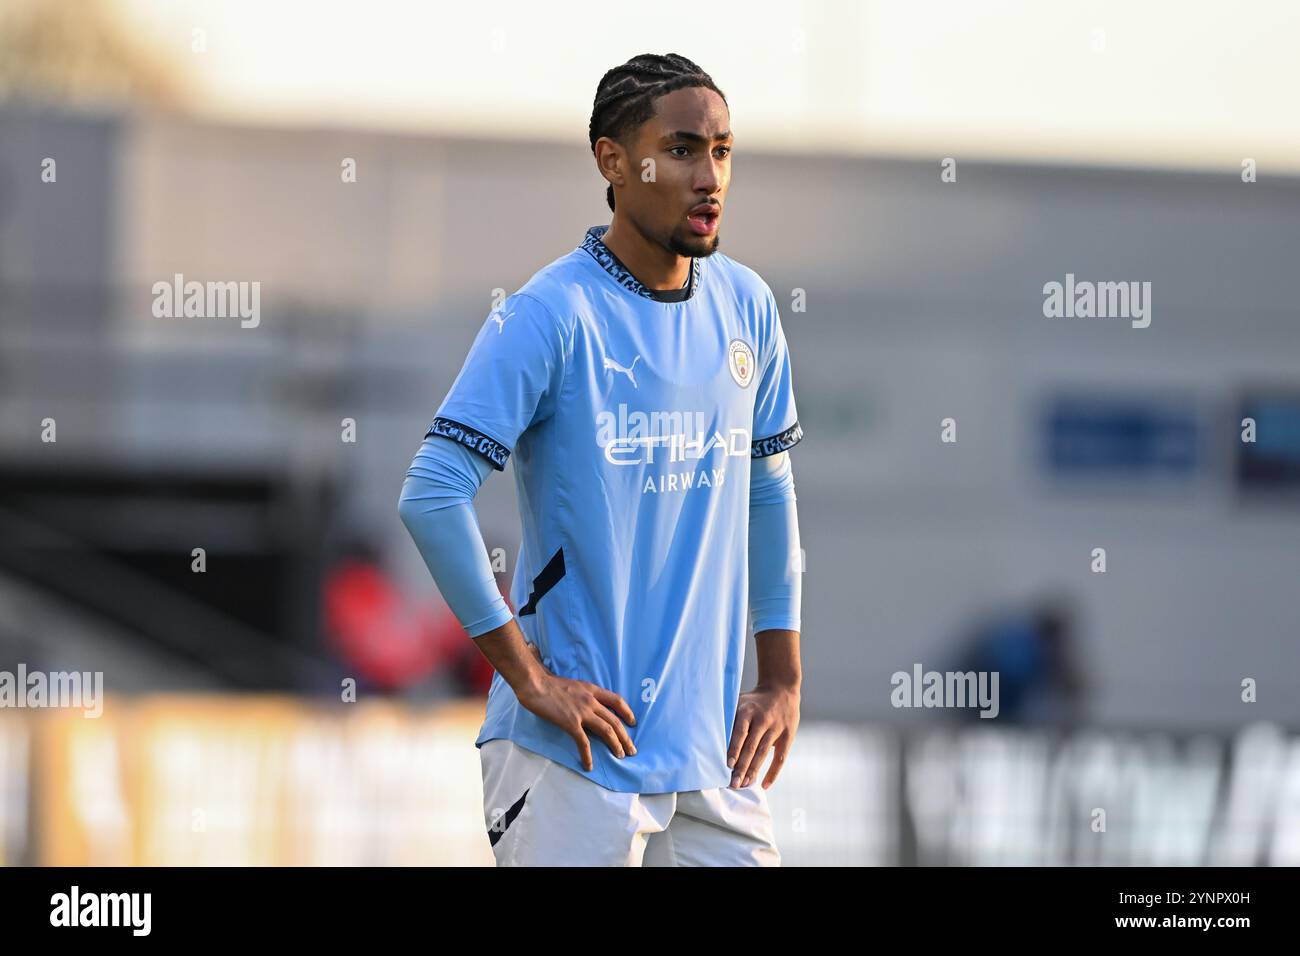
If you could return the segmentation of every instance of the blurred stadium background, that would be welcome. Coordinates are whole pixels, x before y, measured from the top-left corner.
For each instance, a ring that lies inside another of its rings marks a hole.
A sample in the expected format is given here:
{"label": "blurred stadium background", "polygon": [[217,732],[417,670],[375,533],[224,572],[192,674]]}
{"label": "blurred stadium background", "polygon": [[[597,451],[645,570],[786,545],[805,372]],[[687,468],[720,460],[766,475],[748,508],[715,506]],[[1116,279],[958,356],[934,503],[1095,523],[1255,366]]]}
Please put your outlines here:
{"label": "blurred stadium background", "polygon": [[[787,864],[1300,864],[1300,301],[1300,128],[1294,112],[1300,15],[1291,3],[1093,5],[780,3],[642,13],[544,10],[509,1],[467,11],[397,4],[0,1],[0,672],[103,672],[104,712],[0,707],[0,862],[7,864],[480,864],[492,861],[482,827],[476,734],[488,672],[442,603],[395,512],[404,471],[498,288],[510,292],[608,215],[584,135],[599,74],[642,49],[691,55],[727,90],[739,139],[723,249],[765,276],[783,307],[805,440],[794,455],[804,549],[804,728],[771,800]],[[999,671],[1001,714],[894,708],[890,675],[915,667]],[[1042,286],[1069,274],[1097,281],[1151,281],[1153,324],[1044,318]],[[154,282],[261,282],[261,320],[154,317]],[[519,542],[512,480],[488,480],[476,504],[504,589]],[[957,159],[957,182],[940,181],[942,158]],[[957,420],[957,443],[938,440],[946,417]],[[1240,441],[1244,417],[1256,419],[1257,441]]]}

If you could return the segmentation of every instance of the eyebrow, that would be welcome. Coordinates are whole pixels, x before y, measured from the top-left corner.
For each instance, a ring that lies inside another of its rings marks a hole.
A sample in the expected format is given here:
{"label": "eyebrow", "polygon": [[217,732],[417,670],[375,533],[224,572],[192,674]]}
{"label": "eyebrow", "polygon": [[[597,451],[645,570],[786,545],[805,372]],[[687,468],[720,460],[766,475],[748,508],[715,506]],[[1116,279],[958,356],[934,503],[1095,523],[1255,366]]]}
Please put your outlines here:
{"label": "eyebrow", "polygon": [[[679,130],[668,133],[663,138],[663,140],[681,140],[689,142],[702,143],[708,142],[708,137],[702,134],[695,132]],[[712,139],[716,142],[732,139],[732,134],[730,130],[718,134]]]}

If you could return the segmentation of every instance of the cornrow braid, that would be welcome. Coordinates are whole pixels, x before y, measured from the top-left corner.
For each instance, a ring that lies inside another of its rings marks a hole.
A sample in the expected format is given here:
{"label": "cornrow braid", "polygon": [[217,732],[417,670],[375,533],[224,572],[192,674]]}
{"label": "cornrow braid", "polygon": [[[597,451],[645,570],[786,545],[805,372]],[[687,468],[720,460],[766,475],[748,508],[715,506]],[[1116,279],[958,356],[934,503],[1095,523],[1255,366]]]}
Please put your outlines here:
{"label": "cornrow braid", "polygon": [[[671,53],[666,55],[646,54],[635,56],[624,64],[608,71],[599,81],[589,125],[589,138],[593,154],[597,140],[603,137],[618,139],[654,116],[653,103],[656,98],[683,88],[703,87],[718,93],[726,103],[726,98],[707,73],[687,58]],[[610,184],[606,192],[607,203],[612,211],[615,206],[614,191]]]}

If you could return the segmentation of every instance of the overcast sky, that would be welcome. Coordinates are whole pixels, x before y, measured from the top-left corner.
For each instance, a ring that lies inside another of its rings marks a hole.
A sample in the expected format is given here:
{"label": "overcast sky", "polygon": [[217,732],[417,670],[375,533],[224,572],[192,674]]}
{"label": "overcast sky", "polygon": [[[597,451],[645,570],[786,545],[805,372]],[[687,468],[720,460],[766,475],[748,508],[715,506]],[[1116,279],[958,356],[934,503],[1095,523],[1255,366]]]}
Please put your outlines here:
{"label": "overcast sky", "polygon": [[[708,70],[731,102],[738,147],[817,152],[861,151],[1204,167],[1237,167],[1246,156],[1269,168],[1300,170],[1300,2],[1269,0],[1242,5],[1220,0],[940,0],[916,3],[893,0],[604,3],[522,0],[428,3],[400,0],[120,0],[134,33],[174,52],[193,69],[211,114],[259,122],[357,125],[583,141],[596,83],[605,70],[639,52],[679,52]],[[196,28],[204,31],[205,52],[190,52]]]}

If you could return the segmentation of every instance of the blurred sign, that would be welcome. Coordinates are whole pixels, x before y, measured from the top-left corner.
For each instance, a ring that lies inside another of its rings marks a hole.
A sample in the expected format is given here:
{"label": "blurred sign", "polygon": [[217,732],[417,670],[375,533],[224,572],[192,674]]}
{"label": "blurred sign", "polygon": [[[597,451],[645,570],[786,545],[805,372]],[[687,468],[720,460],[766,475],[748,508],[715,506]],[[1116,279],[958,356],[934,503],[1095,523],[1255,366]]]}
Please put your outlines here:
{"label": "blurred sign", "polygon": [[1241,488],[1248,492],[1300,492],[1300,392],[1264,392],[1247,393],[1240,403],[1239,422],[1251,421],[1242,426],[1243,438],[1237,444],[1237,475]]}
{"label": "blurred sign", "polygon": [[28,832],[29,777],[29,721],[25,715],[7,711],[0,711],[0,866],[16,865],[25,862]]}
{"label": "blurred sign", "polygon": [[[482,715],[482,701],[418,710],[388,703],[324,706],[287,697],[173,697],[112,700],[101,719],[90,721],[52,711],[32,719],[34,761],[11,733],[0,748],[0,774],[11,796],[0,803],[9,854],[29,841],[40,865],[479,865],[493,862],[484,830],[479,759],[473,743]],[[1248,728],[1235,737],[1087,730],[1064,736],[1043,731],[950,727],[903,735],[890,728],[814,722],[805,725],[780,781],[768,792],[779,845],[787,865],[1300,865],[1300,748],[1296,740],[1270,724]],[[24,833],[28,773],[40,813],[37,832]]]}
{"label": "blurred sign", "polygon": [[1137,398],[1121,400],[1069,397],[1052,401],[1044,418],[1044,448],[1047,467],[1058,476],[1085,477],[1121,477],[1188,476],[1199,464],[1197,426],[1193,411],[1186,406],[1164,401],[1148,401]]}

